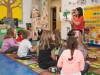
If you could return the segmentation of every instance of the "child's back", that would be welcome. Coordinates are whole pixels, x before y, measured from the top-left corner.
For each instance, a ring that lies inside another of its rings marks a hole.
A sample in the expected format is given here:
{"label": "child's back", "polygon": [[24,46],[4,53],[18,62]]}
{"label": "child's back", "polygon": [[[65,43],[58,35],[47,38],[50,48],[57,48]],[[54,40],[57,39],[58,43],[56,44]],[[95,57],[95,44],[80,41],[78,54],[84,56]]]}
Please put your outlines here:
{"label": "child's back", "polygon": [[11,28],[10,27],[7,31],[6,35],[4,36],[4,40],[2,46],[2,52],[5,53],[12,53],[17,51],[18,49],[19,44],[18,43],[15,38],[16,37],[16,33],[15,29]]}
{"label": "child's back", "polygon": [[[64,50],[60,57],[60,61],[59,59],[57,66],[58,64],[58,67],[62,67],[62,70],[64,74],[68,74],[68,75],[77,73],[83,70],[84,68],[84,61],[83,56],[80,50],[74,50],[73,60],[70,61],[67,59],[71,57],[70,52],[70,50]],[[62,61],[61,62],[61,60],[62,60]],[[62,64],[61,65],[61,63],[62,63]]]}
{"label": "child's back", "polygon": [[29,50],[32,46],[29,40],[25,39],[23,41],[22,39],[22,43],[21,41],[19,48],[18,49],[18,56],[21,57],[25,57],[27,54]]}
{"label": "child's back", "polygon": [[85,70],[84,69],[84,64],[85,66],[84,59],[82,52],[79,50],[77,50],[78,44],[78,42],[75,37],[70,36],[69,38],[68,36],[67,43],[66,41],[68,49],[66,50],[64,50],[59,59],[58,62],[57,66],[60,68],[62,68],[61,73],[61,75],[81,75],[81,71]]}
{"label": "child's back", "polygon": [[36,48],[33,48],[29,40],[32,36],[31,37],[30,31],[26,30],[23,32],[25,34],[23,35],[24,41],[23,39],[19,46],[18,51],[17,53],[19,58],[23,60],[28,59],[32,57],[34,56],[32,55],[36,55],[36,50],[35,52]]}

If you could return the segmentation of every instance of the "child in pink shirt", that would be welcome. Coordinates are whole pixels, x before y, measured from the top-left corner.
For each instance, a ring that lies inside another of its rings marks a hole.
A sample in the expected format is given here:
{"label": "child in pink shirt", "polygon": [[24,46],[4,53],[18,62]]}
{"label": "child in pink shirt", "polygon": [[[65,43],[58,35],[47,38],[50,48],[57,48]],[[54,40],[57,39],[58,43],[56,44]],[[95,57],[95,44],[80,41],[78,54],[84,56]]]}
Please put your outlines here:
{"label": "child in pink shirt", "polygon": [[81,51],[79,50],[77,50],[78,44],[78,43],[75,37],[69,36],[71,37],[68,37],[67,41],[67,45],[68,49],[66,50],[64,50],[59,59],[57,65],[59,68],[62,68],[61,73],[61,75],[81,75],[81,71],[85,70],[84,69],[84,66],[85,64],[83,55]]}
{"label": "child in pink shirt", "polygon": [[2,46],[2,52],[6,54],[7,53],[12,53],[17,51],[18,49],[19,44],[18,43],[15,38],[16,34],[16,33],[15,29],[12,28],[8,29],[8,30],[5,36],[4,35],[4,40]]}

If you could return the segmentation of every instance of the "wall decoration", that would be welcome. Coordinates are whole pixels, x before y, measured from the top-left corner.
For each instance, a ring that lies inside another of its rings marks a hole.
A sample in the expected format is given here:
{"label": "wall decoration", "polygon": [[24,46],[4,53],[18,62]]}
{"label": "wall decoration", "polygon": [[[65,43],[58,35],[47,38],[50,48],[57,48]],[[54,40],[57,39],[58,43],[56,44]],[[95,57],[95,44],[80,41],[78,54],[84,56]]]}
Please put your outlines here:
{"label": "wall decoration", "polygon": [[0,0],[0,17],[1,21],[4,17],[7,18],[18,18],[18,21],[21,22],[22,22],[22,0]]}
{"label": "wall decoration", "polygon": [[36,4],[34,5],[33,6],[33,18],[38,17],[42,16],[41,15],[41,0],[36,0]]}
{"label": "wall decoration", "polygon": [[31,24],[31,23],[26,23],[26,29],[31,31],[31,27],[32,29]]}
{"label": "wall decoration", "polygon": [[97,4],[97,0],[91,0],[92,5],[93,4]]}
{"label": "wall decoration", "polygon": [[86,4],[86,0],[77,0],[77,4],[82,5]]}
{"label": "wall decoration", "polygon": [[98,6],[85,6],[84,8],[84,12],[85,26],[85,31],[84,29],[85,35],[85,39],[89,39],[89,42],[87,43],[91,44],[100,45],[100,16],[99,18],[100,14],[100,5],[96,5]]}
{"label": "wall decoration", "polygon": [[[42,30],[47,29],[48,29],[48,9],[47,11],[48,4],[47,6],[48,0],[36,0],[36,2],[33,6],[33,13],[32,11],[33,18],[32,25],[34,26],[33,30],[34,28],[33,32],[33,36],[38,36],[37,32],[39,28],[40,29],[41,27]],[[38,8],[40,5],[40,9]],[[41,13],[40,15],[39,17],[39,13]],[[41,8],[42,10],[43,11],[40,10]],[[34,12],[35,9],[35,14]],[[40,3],[37,3],[38,2]]]}

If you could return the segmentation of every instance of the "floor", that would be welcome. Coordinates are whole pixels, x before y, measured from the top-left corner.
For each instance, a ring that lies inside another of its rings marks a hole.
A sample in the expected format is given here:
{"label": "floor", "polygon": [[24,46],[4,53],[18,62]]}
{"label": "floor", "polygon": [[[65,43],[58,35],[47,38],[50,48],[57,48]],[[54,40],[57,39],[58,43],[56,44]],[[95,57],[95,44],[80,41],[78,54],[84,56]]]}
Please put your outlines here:
{"label": "floor", "polygon": [[2,54],[0,54],[0,75],[40,75],[26,67],[19,63],[13,60]]}

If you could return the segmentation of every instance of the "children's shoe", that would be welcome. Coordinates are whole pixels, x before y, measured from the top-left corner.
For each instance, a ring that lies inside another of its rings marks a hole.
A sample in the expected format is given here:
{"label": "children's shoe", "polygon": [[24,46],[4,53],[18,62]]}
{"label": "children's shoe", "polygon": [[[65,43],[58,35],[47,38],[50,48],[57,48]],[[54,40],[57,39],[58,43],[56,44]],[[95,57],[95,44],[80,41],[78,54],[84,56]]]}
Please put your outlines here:
{"label": "children's shoe", "polygon": [[48,71],[52,73],[60,74],[60,69],[56,67],[50,67],[49,66]]}

